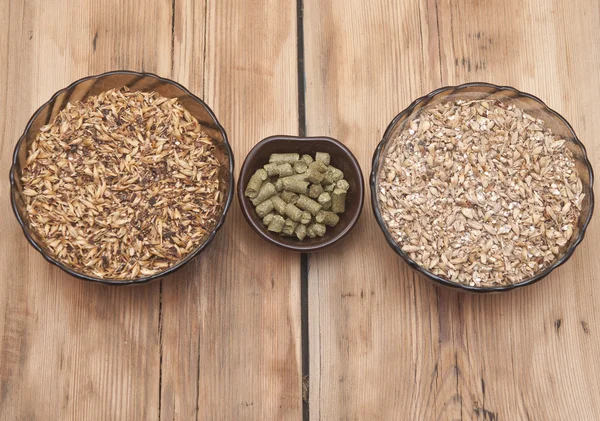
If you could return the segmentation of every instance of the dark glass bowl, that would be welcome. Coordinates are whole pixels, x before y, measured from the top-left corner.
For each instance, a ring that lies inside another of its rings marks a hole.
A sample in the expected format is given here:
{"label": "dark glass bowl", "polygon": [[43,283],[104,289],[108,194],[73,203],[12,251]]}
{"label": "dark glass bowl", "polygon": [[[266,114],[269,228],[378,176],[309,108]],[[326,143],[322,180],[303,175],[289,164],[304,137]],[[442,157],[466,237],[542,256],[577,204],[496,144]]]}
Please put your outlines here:
{"label": "dark glass bowl", "polygon": [[[114,71],[99,75],[83,78],[54,94],[51,99],[39,108],[30,119],[15,148],[10,175],[12,208],[28,241],[48,261],[74,276],[85,280],[115,285],[135,284],[142,283],[166,276],[183,266],[205,249],[222,225],[233,198],[234,184],[233,170],[234,166],[233,154],[225,131],[210,108],[200,99],[178,83],[152,74],[127,71]],[[127,86],[132,91],[154,91],[163,96],[171,98],[177,97],[181,103],[199,122],[215,144],[217,157],[221,165],[220,174],[220,190],[224,201],[221,212],[214,227],[206,237],[204,242],[193,251],[184,259],[173,266],[154,275],[127,280],[121,280],[100,278],[81,273],[59,261],[50,255],[43,242],[29,227],[20,175],[30,147],[41,127],[51,122],[68,103],[82,100],[91,95],[96,95],[104,91]]]}
{"label": "dark glass bowl", "polygon": [[[593,188],[593,171],[584,146],[577,137],[570,124],[560,115],[535,96],[521,92],[511,87],[493,85],[486,83],[470,83],[457,86],[444,87],[416,100],[407,108],[395,117],[389,125],[373,156],[370,184],[372,207],[378,223],[392,249],[404,259],[411,267],[439,284],[472,292],[495,292],[506,291],[534,283],[545,277],[553,270],[567,261],[584,238],[585,231],[591,219],[594,205]],[[393,239],[382,218],[377,195],[378,190],[378,173],[387,151],[388,143],[400,134],[406,123],[416,118],[423,109],[445,102],[459,100],[477,100],[479,99],[500,100],[507,104],[512,104],[521,108],[533,117],[542,119],[553,132],[566,140],[565,146],[573,153],[577,170],[582,181],[585,197],[582,204],[581,214],[573,235],[563,255],[549,267],[531,277],[514,284],[485,287],[470,286],[453,282],[432,273],[412,260]]]}
{"label": "dark glass bowl", "polygon": [[[357,222],[362,210],[364,199],[364,179],[358,162],[349,149],[337,140],[327,137],[308,137],[274,136],[265,139],[258,143],[248,154],[243,164],[238,182],[238,198],[244,217],[250,225],[261,237],[283,249],[296,252],[314,252],[322,250],[332,245],[347,235]],[[323,237],[312,238],[307,237],[302,241],[289,237],[284,237],[268,231],[257,214],[249,198],[244,195],[245,188],[250,178],[255,172],[269,162],[269,158],[272,153],[294,153],[314,155],[316,151],[329,153],[331,157],[331,164],[343,171],[345,178],[350,185],[347,196],[345,212],[339,215],[340,219],[335,227],[329,228]]]}

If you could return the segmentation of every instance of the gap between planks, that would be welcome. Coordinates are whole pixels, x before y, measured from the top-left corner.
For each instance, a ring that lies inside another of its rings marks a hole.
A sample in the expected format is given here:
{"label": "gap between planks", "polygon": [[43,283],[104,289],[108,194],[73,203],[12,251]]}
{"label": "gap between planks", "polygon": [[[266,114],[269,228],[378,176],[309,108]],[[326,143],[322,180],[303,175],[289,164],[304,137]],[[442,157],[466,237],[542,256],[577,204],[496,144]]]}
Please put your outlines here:
{"label": "gap between planks", "polygon": [[[301,381],[302,405],[302,417],[303,421],[309,421],[310,417],[309,409],[310,389],[309,375],[310,365],[309,338],[309,323],[308,325],[309,311],[308,278],[309,272],[309,253],[302,253],[300,265],[301,291],[301,353],[302,377]],[[306,89],[304,38],[303,0],[296,0],[297,10],[297,57],[298,67],[297,71],[298,83],[298,130],[299,136],[306,136],[306,100],[305,95]]]}

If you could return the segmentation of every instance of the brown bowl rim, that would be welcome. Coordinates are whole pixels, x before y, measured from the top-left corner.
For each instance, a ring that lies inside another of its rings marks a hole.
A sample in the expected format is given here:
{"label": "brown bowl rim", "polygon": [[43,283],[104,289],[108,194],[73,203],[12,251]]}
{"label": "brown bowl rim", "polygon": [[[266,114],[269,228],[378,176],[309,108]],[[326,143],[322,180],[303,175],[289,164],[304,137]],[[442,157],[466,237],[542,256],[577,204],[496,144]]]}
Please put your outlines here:
{"label": "brown bowl rim", "polygon": [[[153,73],[124,70],[115,70],[96,75],[86,76],[75,81],[66,87],[56,92],[51,98],[38,108],[29,120],[15,147],[9,176],[11,188],[11,206],[24,234],[28,241],[46,260],[74,277],[87,281],[111,285],[122,285],[143,284],[166,276],[181,268],[195,257],[209,245],[224,223],[226,215],[231,205],[235,188],[234,173],[234,159],[232,150],[225,130],[210,107],[205,102],[179,83],[170,79],[164,78]],[[48,254],[38,245],[31,235],[25,223],[19,215],[15,201],[15,195],[17,191],[14,178],[14,174],[18,159],[19,150],[33,122],[42,111],[60,95],[81,83],[94,79],[98,80],[115,74],[132,75],[140,78],[149,77],[154,78],[163,83],[172,84],[197,101],[204,107],[222,135],[230,166],[229,174],[230,188],[220,217],[216,225],[203,243],[185,258],[173,266],[159,273],[145,277],[127,280],[122,280],[96,277],[77,272]]]}
{"label": "brown bowl rim", "polygon": [[[337,242],[347,235],[355,226],[362,212],[364,201],[364,177],[360,166],[356,158],[350,150],[341,142],[333,138],[324,136],[317,136],[313,137],[301,136],[276,135],[267,137],[255,145],[250,151],[246,157],[242,166],[238,180],[237,193],[241,209],[245,219],[255,232],[261,237],[267,241],[285,250],[296,252],[307,253],[320,251],[328,247]],[[356,188],[356,200],[359,200],[359,204],[358,209],[349,221],[346,227],[335,236],[321,242],[309,244],[303,244],[299,242],[297,246],[293,246],[274,237],[268,234],[263,225],[253,220],[249,213],[255,211],[249,200],[244,194],[245,187],[242,183],[249,171],[249,166],[254,160],[258,152],[267,144],[280,141],[308,142],[323,141],[333,144],[344,152],[346,158],[357,171],[359,176],[359,184]]]}
{"label": "brown bowl rim", "polygon": [[[587,228],[591,220],[594,209],[594,198],[593,187],[594,179],[593,170],[588,158],[586,148],[577,136],[569,122],[560,114],[546,105],[544,101],[531,94],[523,92],[509,86],[501,86],[484,82],[472,82],[454,86],[445,86],[437,89],[415,100],[405,109],[398,114],[389,124],[382,138],[374,152],[370,177],[371,203],[375,217],[390,247],[408,263],[410,267],[424,275],[429,279],[444,286],[464,291],[479,293],[504,292],[512,290],[535,283],[547,276],[552,271],[566,262],[573,254],[578,245],[582,242]],[[401,249],[393,239],[385,225],[379,207],[376,188],[379,157],[382,151],[386,139],[391,133],[398,121],[406,115],[410,115],[417,105],[431,99],[442,92],[449,91],[456,91],[472,87],[484,87],[494,89],[498,91],[510,91],[520,96],[534,100],[565,124],[570,131],[574,141],[581,149],[583,153],[583,160],[588,170],[590,179],[590,211],[588,217],[584,223],[576,240],[562,257],[543,271],[531,277],[517,283],[490,287],[478,287],[456,283],[443,278],[432,273],[420,266],[405,253]]]}

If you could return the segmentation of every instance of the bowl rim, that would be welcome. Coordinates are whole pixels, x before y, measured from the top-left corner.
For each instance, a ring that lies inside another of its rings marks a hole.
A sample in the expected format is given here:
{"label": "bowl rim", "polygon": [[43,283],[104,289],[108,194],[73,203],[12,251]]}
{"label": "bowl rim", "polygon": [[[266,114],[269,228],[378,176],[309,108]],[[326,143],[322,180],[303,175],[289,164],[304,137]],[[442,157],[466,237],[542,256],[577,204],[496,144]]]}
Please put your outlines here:
{"label": "bowl rim", "polygon": [[[224,223],[226,215],[231,205],[235,188],[234,171],[234,156],[225,130],[210,107],[201,99],[179,83],[170,79],[162,77],[150,72],[139,72],[127,70],[114,70],[95,75],[87,76],[76,80],[66,87],[59,90],[55,93],[37,109],[27,123],[23,132],[15,146],[9,175],[10,181],[10,188],[11,206],[25,236],[30,244],[43,256],[45,260],[58,267],[72,276],[87,281],[111,285],[122,285],[143,284],[159,278],[162,278],[178,270],[204,250],[213,239]],[[19,150],[34,121],[41,112],[61,94],[88,80],[97,79],[113,75],[129,75],[141,78],[148,77],[156,79],[161,82],[171,84],[178,88],[202,105],[206,110],[223,137],[225,149],[227,153],[230,167],[229,171],[230,187],[221,215],[217,223],[204,242],[181,261],[169,268],[153,275],[140,278],[123,280],[106,278],[100,278],[78,272],[52,257],[43,250],[32,237],[25,223],[20,216],[15,201],[16,188],[14,176],[18,159]]]}
{"label": "bowl rim", "polygon": [[[245,219],[255,232],[261,237],[271,243],[283,249],[294,252],[307,253],[320,251],[332,245],[342,239],[353,229],[361,215],[364,203],[365,190],[363,173],[358,161],[350,149],[341,142],[331,137],[325,136],[303,136],[276,135],[265,138],[255,145],[246,156],[241,168],[238,180],[237,193],[241,209]],[[249,201],[244,194],[245,185],[242,184],[243,176],[249,169],[249,165],[254,159],[258,151],[267,144],[283,140],[284,141],[305,142],[324,141],[333,144],[344,152],[346,156],[358,170],[359,184],[356,188],[356,198],[359,202],[358,209],[349,221],[346,227],[336,235],[327,240],[325,240],[312,244],[305,244],[299,243],[298,246],[292,246],[269,236],[263,226],[256,223],[251,218],[249,213],[255,210],[249,206]]]}
{"label": "bowl rim", "polygon": [[[551,108],[539,98],[531,94],[523,92],[510,86],[502,86],[484,82],[471,82],[453,86],[444,86],[416,99],[406,108],[394,117],[387,127],[380,142],[374,152],[372,161],[370,178],[371,200],[372,208],[379,226],[391,248],[407,262],[410,267],[424,275],[429,279],[447,287],[470,292],[481,293],[499,292],[508,291],[535,283],[545,277],[556,268],[564,264],[573,254],[578,245],[582,242],[594,211],[594,197],[593,188],[594,178],[593,169],[587,155],[586,148],[579,139],[570,123],[560,114]],[[570,130],[573,140],[583,152],[583,161],[589,172],[590,184],[589,198],[590,202],[590,212],[582,227],[576,240],[563,256],[543,271],[518,283],[488,287],[478,287],[452,282],[430,272],[419,265],[406,254],[393,239],[385,225],[379,207],[376,188],[378,170],[377,165],[386,140],[400,119],[409,114],[421,103],[430,101],[434,97],[442,92],[449,91],[457,91],[472,87],[482,87],[494,89],[498,91],[509,91],[537,102],[541,105],[551,114],[558,118]]]}

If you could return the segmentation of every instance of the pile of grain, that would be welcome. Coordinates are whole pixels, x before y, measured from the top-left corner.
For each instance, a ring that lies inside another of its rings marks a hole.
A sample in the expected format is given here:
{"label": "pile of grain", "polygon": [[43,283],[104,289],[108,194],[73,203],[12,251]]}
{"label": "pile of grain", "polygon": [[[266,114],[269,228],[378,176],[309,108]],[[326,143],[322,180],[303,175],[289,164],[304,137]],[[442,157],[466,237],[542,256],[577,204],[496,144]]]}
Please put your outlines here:
{"label": "pile of grain", "polygon": [[176,264],[205,241],[207,235],[213,228],[223,205],[219,191],[219,165],[213,144],[198,122],[176,99],[169,99],[152,92],[131,92],[123,88],[108,91],[75,103],[69,103],[51,123],[41,128],[28,153],[27,163],[22,173],[29,225],[41,240],[48,253],[56,259],[79,272],[101,278],[130,279],[152,275]]}
{"label": "pile of grain", "polygon": [[496,101],[457,101],[442,104],[423,110],[415,120],[409,122],[401,133],[388,147],[378,178],[379,198],[383,219],[394,239],[413,260],[431,272],[449,280],[473,286],[489,286],[516,283],[543,270],[556,261],[564,252],[575,231],[584,196],[572,153],[565,146],[565,140],[558,137],[540,120],[532,117],[517,107]]}

